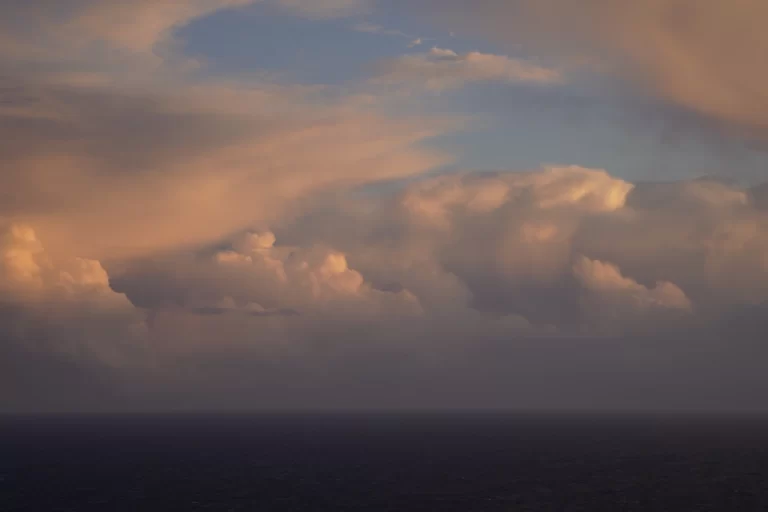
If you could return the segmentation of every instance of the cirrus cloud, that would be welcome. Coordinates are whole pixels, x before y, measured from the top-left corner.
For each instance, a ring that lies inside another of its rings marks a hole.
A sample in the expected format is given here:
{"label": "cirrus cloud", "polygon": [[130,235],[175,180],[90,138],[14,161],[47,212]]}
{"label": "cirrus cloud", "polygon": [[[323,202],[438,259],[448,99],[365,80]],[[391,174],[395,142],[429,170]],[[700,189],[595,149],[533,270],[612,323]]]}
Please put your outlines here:
{"label": "cirrus cloud", "polygon": [[548,85],[563,82],[563,77],[559,71],[501,55],[473,52],[458,54],[452,50],[433,47],[429,52],[402,56],[384,61],[379,64],[379,71],[372,81],[378,84],[416,84],[433,91],[437,91],[460,88],[467,84],[480,82],[527,83]]}

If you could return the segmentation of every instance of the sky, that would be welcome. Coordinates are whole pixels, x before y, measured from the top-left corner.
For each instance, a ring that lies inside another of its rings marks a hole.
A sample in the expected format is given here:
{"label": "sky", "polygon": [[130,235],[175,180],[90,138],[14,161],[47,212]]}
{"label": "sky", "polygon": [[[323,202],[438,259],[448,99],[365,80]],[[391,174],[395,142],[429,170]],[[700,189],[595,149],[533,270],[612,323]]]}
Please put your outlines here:
{"label": "sky", "polygon": [[195,0],[0,0],[0,413],[453,409],[766,412],[768,311],[768,35],[762,28],[768,7],[762,0]]}

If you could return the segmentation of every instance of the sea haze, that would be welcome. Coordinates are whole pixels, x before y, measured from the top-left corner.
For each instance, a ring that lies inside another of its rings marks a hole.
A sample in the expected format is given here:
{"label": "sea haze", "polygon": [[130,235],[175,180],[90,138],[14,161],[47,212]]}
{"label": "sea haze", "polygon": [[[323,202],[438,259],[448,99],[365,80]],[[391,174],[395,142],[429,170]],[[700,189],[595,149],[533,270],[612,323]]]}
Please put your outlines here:
{"label": "sea haze", "polygon": [[531,510],[584,511],[768,511],[768,419],[751,417],[558,415],[552,414],[472,414],[303,414],[135,416],[89,417],[3,417],[0,421],[0,511],[173,511],[177,510],[276,511],[508,511]]}

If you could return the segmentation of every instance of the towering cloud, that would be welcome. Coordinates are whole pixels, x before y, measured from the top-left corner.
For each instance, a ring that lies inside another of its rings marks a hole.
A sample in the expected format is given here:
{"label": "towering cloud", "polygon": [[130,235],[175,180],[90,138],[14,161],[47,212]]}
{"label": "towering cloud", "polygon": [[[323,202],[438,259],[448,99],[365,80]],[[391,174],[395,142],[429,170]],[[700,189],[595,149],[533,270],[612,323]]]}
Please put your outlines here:
{"label": "towering cloud", "polygon": [[[227,245],[126,261],[114,266],[110,279],[97,261],[51,258],[31,228],[19,225],[6,228],[3,249],[3,299],[17,311],[5,335],[7,358],[23,347],[41,357],[68,358],[120,368],[121,379],[142,379],[155,390],[200,389],[203,381],[214,379],[223,387],[284,386],[293,379],[308,379],[318,396],[305,391],[285,392],[298,404],[308,397],[360,405],[351,393],[330,391],[358,380],[356,367],[381,376],[399,369],[414,386],[421,372],[432,372],[430,379],[447,380],[452,368],[478,376],[494,357],[510,357],[518,379],[531,379],[515,362],[514,352],[544,372],[556,371],[558,357],[546,351],[565,342],[590,353],[601,338],[635,351],[667,339],[676,347],[711,346],[725,330],[739,333],[729,350],[737,354],[758,341],[767,287],[768,217],[742,189],[705,181],[635,186],[601,171],[574,167],[423,179],[393,194],[337,196],[337,206],[274,221],[274,231],[257,231],[234,236]],[[579,388],[571,372],[584,372],[592,363],[572,361],[573,366],[552,380]],[[270,398],[258,393],[231,398],[234,404],[268,404]],[[608,350],[604,364],[621,366],[627,362]],[[318,367],[333,368],[334,378],[315,373]],[[511,377],[499,377],[498,386],[507,386]],[[465,351],[477,355],[466,361]]]}
{"label": "towering cloud", "polygon": [[[160,264],[147,262],[130,267],[117,278],[118,287],[146,308],[166,304],[189,305],[200,296],[218,300],[233,299],[241,308],[253,302],[271,310],[290,309],[305,314],[364,304],[375,315],[415,314],[435,323],[443,314],[469,318],[479,313],[495,318],[512,315],[525,318],[536,326],[556,326],[563,335],[601,330],[602,312],[611,317],[613,328],[635,329],[635,318],[674,310],[692,322],[716,322],[728,309],[758,303],[768,293],[768,283],[763,278],[767,240],[765,216],[740,189],[705,181],[635,186],[599,170],[568,167],[522,172],[446,176],[419,181],[394,194],[379,194],[362,200],[349,196],[335,208],[276,223],[275,230],[241,236],[227,249]],[[363,309],[355,315],[334,317],[337,322],[356,321]],[[279,243],[283,238],[302,242],[298,246]],[[664,332],[664,320],[652,327]]]}
{"label": "towering cloud", "polygon": [[0,249],[0,316],[3,321],[0,329],[1,351],[11,364],[15,353],[28,353],[45,358],[51,357],[91,364],[119,367],[126,365],[146,364],[143,342],[147,333],[143,313],[135,308],[124,295],[112,290],[107,273],[98,261],[76,258],[55,259],[47,252],[31,227],[17,224],[2,227]]}
{"label": "towering cloud", "polygon": [[[16,410],[198,408],[420,406],[618,407],[663,404],[712,405],[712,382],[725,382],[717,406],[762,407],[743,393],[749,382],[763,384],[768,290],[768,196],[764,185],[749,187],[714,179],[650,182],[579,165],[548,165],[540,169],[481,172],[446,168],[453,160],[442,137],[458,127],[455,119],[435,114],[435,105],[457,111],[432,93],[487,82],[567,87],[565,76],[578,66],[638,86],[663,101],[730,125],[759,132],[766,127],[764,55],[766,38],[754,27],[766,9],[752,1],[721,2],[513,0],[389,2],[390,12],[420,12],[505,43],[493,53],[433,50],[378,60],[373,74],[341,85],[294,84],[278,73],[230,75],[185,52],[179,29],[220,10],[261,8],[261,13],[295,13],[334,29],[336,23],[375,33],[406,36],[357,17],[383,4],[363,1],[217,0],[106,2],[0,1],[0,82],[0,408]],[[506,43],[521,42],[540,59],[506,57]],[[677,398],[667,393],[684,373],[690,385]],[[413,98],[429,100],[416,111]]]}

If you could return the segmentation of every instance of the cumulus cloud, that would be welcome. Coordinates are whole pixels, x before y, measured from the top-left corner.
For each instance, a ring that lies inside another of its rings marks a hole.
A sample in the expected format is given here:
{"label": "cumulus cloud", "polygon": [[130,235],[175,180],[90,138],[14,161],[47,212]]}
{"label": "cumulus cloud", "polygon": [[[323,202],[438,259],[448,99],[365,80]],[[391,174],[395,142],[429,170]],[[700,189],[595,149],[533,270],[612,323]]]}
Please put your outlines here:
{"label": "cumulus cloud", "polygon": [[[404,292],[378,292],[348,266],[344,254],[323,248],[307,249],[306,270],[297,259],[284,263],[290,283],[282,285],[277,274],[270,274],[267,256],[250,264],[253,279],[276,284],[272,294],[262,293],[263,301],[241,301],[236,288],[208,295],[202,287],[187,294],[180,304],[142,303],[112,289],[113,278],[136,257],[186,253],[297,212],[286,211],[299,200],[330,187],[344,188],[421,173],[448,160],[445,156],[422,147],[421,142],[447,128],[443,121],[398,119],[322,88],[255,81],[190,80],[187,71],[175,65],[185,58],[167,47],[179,27],[219,9],[239,7],[249,2],[136,2],[129,5],[81,1],[58,5],[15,3],[0,23],[1,40],[14,42],[0,50],[1,87],[0,148],[4,163],[0,178],[0,392],[0,402],[66,408],[47,397],[62,397],[75,388],[86,397],[91,392],[76,383],[91,379],[106,388],[129,374],[128,385],[133,387],[150,373],[159,379],[179,367],[172,362],[193,353],[196,339],[208,352],[219,329],[215,321],[232,322],[231,343],[243,345],[253,329],[272,326],[260,340],[280,342],[283,325],[312,330],[294,305],[306,310],[307,297],[364,316],[380,309],[407,310],[413,306]],[[213,276],[237,275],[232,265],[210,259]],[[255,260],[256,248],[236,243],[232,251]]]}
{"label": "cumulus cloud", "polygon": [[[704,180],[673,183],[633,184],[602,171],[575,167],[556,167],[536,171],[442,176],[416,182],[372,208],[367,204],[302,226],[292,224],[287,235],[325,241],[345,252],[351,264],[375,283],[397,283],[415,293],[426,311],[471,308],[503,314],[520,314],[536,325],[554,324],[564,328],[584,325],[583,302],[612,296],[625,309],[633,303],[650,315],[666,309],[692,310],[694,318],[714,320],[729,308],[762,303],[768,292],[768,282],[763,278],[768,244],[766,215],[740,187]],[[599,280],[600,275],[614,285],[614,289]]]}
{"label": "cumulus cloud", "polygon": [[32,227],[25,225],[14,224],[2,226],[0,249],[0,308],[4,322],[0,330],[0,352],[5,353],[12,349],[48,355],[57,353],[60,357],[89,361],[117,367],[142,361],[143,341],[146,332],[144,314],[133,306],[126,296],[111,289],[107,273],[98,261],[79,258],[57,259],[48,254]]}
{"label": "cumulus cloud", "polygon": [[414,83],[435,91],[459,88],[467,84],[477,82],[495,82],[549,84],[562,82],[563,78],[559,71],[505,56],[473,52],[458,54],[452,50],[435,47],[426,53],[406,55],[380,63],[378,73],[372,82],[384,84],[407,84]]}
{"label": "cumulus cloud", "polygon": [[574,265],[575,274],[588,290],[607,295],[608,301],[617,298],[625,298],[630,301],[632,306],[642,310],[658,307],[662,308],[691,310],[691,303],[680,288],[670,282],[658,282],[653,289],[649,289],[633,280],[622,275],[618,267],[612,264],[580,257]]}
{"label": "cumulus cloud", "polygon": [[[717,320],[726,309],[760,303],[768,294],[768,282],[763,277],[768,251],[765,214],[751,203],[731,200],[740,197],[740,188],[702,181],[637,186],[602,171],[575,167],[553,167],[538,171],[443,176],[417,181],[394,194],[379,194],[359,201],[347,196],[339,207],[276,223],[274,230],[247,234],[209,256],[133,265],[116,279],[117,286],[142,307],[200,304],[201,296],[211,301],[234,300],[238,310],[252,303],[271,310],[293,310],[304,316],[320,312],[343,323],[364,316],[386,318],[401,314],[421,316],[428,324],[448,315],[456,319],[482,317],[492,323],[507,318],[523,318],[535,330],[551,326],[566,336],[600,328],[605,318],[592,313],[605,310],[617,332],[630,332],[637,327],[636,318],[661,315],[654,327],[664,332],[670,312],[685,313],[691,322]],[[711,191],[718,190],[719,201],[713,201]]]}
{"label": "cumulus cloud", "polygon": [[54,262],[49,255],[33,229],[29,225],[13,224],[2,229],[2,243],[0,249],[2,256],[2,284],[7,294],[19,294],[22,298],[32,300],[45,300],[52,294],[63,294],[79,301],[94,297],[94,302],[105,306],[116,305],[128,305],[125,297],[114,293],[110,288],[107,274],[98,261],[76,258],[63,262]]}
{"label": "cumulus cloud", "polygon": [[232,250],[217,252],[214,257],[216,264],[228,273],[257,275],[262,285],[251,290],[242,290],[240,297],[250,296],[258,300],[267,300],[278,308],[305,311],[325,310],[328,315],[341,308],[347,314],[359,315],[384,310],[402,314],[418,314],[422,312],[418,299],[409,290],[387,291],[374,289],[357,270],[351,269],[344,253],[320,246],[305,248],[275,246],[275,236],[270,232],[258,234],[249,234],[235,242]]}
{"label": "cumulus cloud", "polygon": [[[0,20],[2,80],[0,114],[0,408],[169,408],[183,395],[189,407],[352,406],[623,406],[621,384],[630,390],[647,385],[649,367],[660,391],[683,371],[702,387],[687,403],[705,404],[723,375],[764,379],[762,360],[768,285],[768,217],[764,187],[745,188],[714,180],[636,184],[598,169],[559,165],[533,171],[428,175],[451,159],[425,143],[453,128],[451,121],[427,116],[403,116],[323,87],[256,81],[189,80],[188,60],[174,51],[173,36],[180,27],[220,9],[246,7],[248,0],[110,3],[81,0],[61,4],[14,2],[13,16]],[[613,51],[641,68],[640,76],[611,61],[623,76],[663,77],[647,82],[665,98],[731,122],[757,125],[760,95],[718,74],[705,55],[686,68],[687,42],[680,42],[678,58],[645,59],[660,45],[655,39],[636,50],[634,24],[616,13],[636,10],[619,2],[621,8],[600,4],[627,36]],[[383,62],[377,81],[444,90],[475,82],[557,83],[561,72],[502,56],[437,49]],[[605,47],[607,27],[582,35],[594,23],[572,16],[561,35],[579,54]],[[362,3],[281,1],[282,7],[314,18],[356,13]],[[479,0],[466,21],[495,32],[489,13],[508,21],[507,3]],[[696,91],[686,102],[675,97],[674,76],[689,71]],[[519,19],[542,21],[529,27],[551,35],[548,15],[529,5]],[[719,351],[731,354],[730,367],[713,371],[720,359],[706,359]],[[643,395],[646,406],[668,395],[658,391]],[[755,100],[755,112],[747,113],[742,100]],[[621,376],[600,380],[601,368]],[[742,387],[729,383],[731,399]]]}
{"label": "cumulus cloud", "polygon": [[[672,282],[658,281],[652,288],[644,286],[634,280],[623,275],[618,267],[612,264],[590,259],[582,256],[577,259],[573,267],[575,276],[589,293],[584,302],[588,310],[586,314],[589,321],[595,323],[601,328],[615,328],[617,324],[626,326],[627,322],[634,318],[648,322],[648,315],[668,311],[692,312],[692,303],[682,290]],[[638,325],[633,325],[633,329],[638,329]]]}
{"label": "cumulus cloud", "polygon": [[[132,345],[148,347],[131,371],[166,393],[177,385],[196,396],[192,404],[206,404],[205,393],[222,397],[233,388],[248,394],[231,398],[233,404],[272,404],[261,386],[285,389],[276,395],[284,403],[360,404],[379,396],[381,403],[400,404],[391,387],[395,371],[404,385],[414,386],[413,403],[440,403],[440,394],[422,383],[428,381],[452,391],[447,403],[465,403],[458,396],[479,397],[478,392],[493,404],[526,403],[523,396],[496,395],[481,376],[490,376],[498,390],[541,385],[541,375],[574,393],[570,400],[590,398],[607,405],[620,396],[596,398],[600,393],[576,376],[603,364],[621,369],[628,385],[641,385],[643,369],[664,357],[664,364],[694,372],[705,382],[709,373],[704,369],[691,370],[691,358],[671,360],[690,349],[724,342],[713,334],[733,329],[738,318],[739,339],[731,340],[735,352],[759,339],[761,304],[767,298],[768,219],[749,194],[734,186],[704,180],[667,184],[633,184],[598,170],[562,166],[533,171],[444,176],[418,180],[397,191],[336,196],[335,204],[299,217],[276,219],[271,229],[251,230],[204,249],[133,259],[111,267],[109,280],[96,262],[71,260],[48,268],[48,257],[36,235],[27,227],[8,228],[3,253],[4,282],[29,290],[61,289],[85,305],[93,289],[131,302],[126,311],[150,311],[142,335]],[[464,392],[450,384],[458,371],[474,383],[462,379]],[[96,325],[124,325],[101,314]],[[559,403],[555,397],[538,396],[536,403]],[[626,366],[628,350],[639,366]]]}
{"label": "cumulus cloud", "polygon": [[588,211],[614,211],[624,206],[627,196],[633,188],[633,184],[614,178],[604,171],[573,166],[569,167],[551,167],[536,173],[511,173],[475,178],[463,176],[445,176],[416,185],[406,192],[404,204],[417,218],[444,224],[449,207],[467,208],[470,212],[485,213],[493,211],[510,202],[523,201],[538,209],[547,210],[576,205]]}
{"label": "cumulus cloud", "polygon": [[43,250],[32,229],[27,226],[19,225],[13,225],[4,232],[2,248],[3,262],[2,268],[3,272],[3,283],[7,288],[26,287],[37,288],[42,286],[42,269],[40,260],[43,256]]}
{"label": "cumulus cloud", "polygon": [[[717,333],[739,330],[738,339],[727,338],[735,355],[760,339],[761,303],[768,295],[763,261],[768,235],[765,213],[750,200],[738,200],[743,189],[710,181],[634,185],[600,170],[557,166],[536,171],[445,176],[419,180],[391,193],[338,196],[336,204],[297,218],[279,220],[272,229],[241,234],[213,250],[134,262],[114,275],[113,286],[140,307],[156,311],[151,337],[164,342],[157,358],[164,365],[179,365],[179,361],[218,358],[227,370],[214,374],[224,383],[236,372],[244,382],[283,383],[301,375],[313,388],[279,395],[285,400],[317,395],[355,405],[377,396],[377,403],[408,403],[393,396],[395,381],[413,388],[414,395],[435,404],[442,399],[423,384],[425,378],[453,397],[448,403],[462,403],[460,396],[484,397],[492,403],[525,403],[525,397],[510,392],[518,382],[537,397],[535,403],[573,404],[576,399],[616,405],[622,392],[611,398],[582,378],[591,372],[621,372],[622,378],[610,380],[615,386],[648,386],[648,371],[657,379],[675,381],[663,368],[674,368],[703,383],[710,377],[705,355],[724,342]],[[361,395],[331,391],[357,381]],[[210,379],[214,370],[195,369],[188,379]],[[560,397],[543,397],[542,374]],[[465,376],[460,389],[450,384],[458,373]],[[241,376],[251,368],[259,368],[259,378]],[[479,384],[491,375],[496,391]],[[317,367],[332,369],[333,377],[316,373]],[[241,371],[225,361],[240,358]],[[665,399],[649,391],[658,405]]]}

